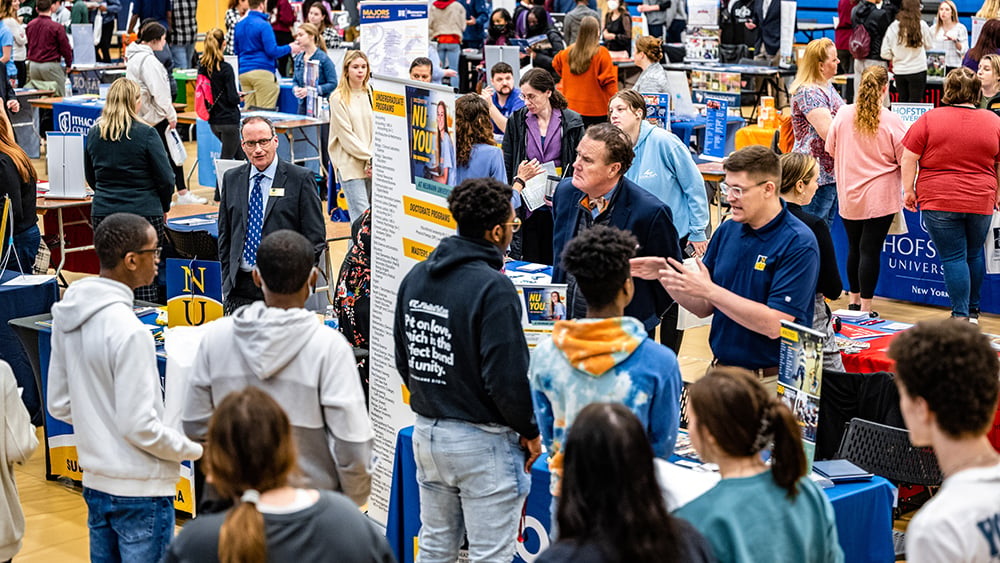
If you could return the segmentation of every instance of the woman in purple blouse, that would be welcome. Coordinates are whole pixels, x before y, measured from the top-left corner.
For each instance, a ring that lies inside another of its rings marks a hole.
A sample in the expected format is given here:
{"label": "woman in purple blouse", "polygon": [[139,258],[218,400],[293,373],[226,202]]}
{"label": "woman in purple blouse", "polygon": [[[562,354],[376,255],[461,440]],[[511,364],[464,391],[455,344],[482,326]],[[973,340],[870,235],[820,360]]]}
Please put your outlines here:
{"label": "woman in purple blouse", "polygon": [[[565,97],[557,91],[551,74],[544,70],[536,68],[524,74],[520,81],[520,89],[525,106],[509,116],[502,146],[507,175],[515,189],[520,191],[531,177],[544,173],[543,166],[550,162],[561,177],[570,177],[572,165],[576,158],[576,148],[584,133],[584,125],[581,115],[568,109]],[[552,230],[551,208],[547,205],[530,212],[523,205],[518,212],[522,219],[522,229],[516,234],[510,250],[511,258],[553,265]],[[534,164],[531,176],[517,176],[523,163]]]}

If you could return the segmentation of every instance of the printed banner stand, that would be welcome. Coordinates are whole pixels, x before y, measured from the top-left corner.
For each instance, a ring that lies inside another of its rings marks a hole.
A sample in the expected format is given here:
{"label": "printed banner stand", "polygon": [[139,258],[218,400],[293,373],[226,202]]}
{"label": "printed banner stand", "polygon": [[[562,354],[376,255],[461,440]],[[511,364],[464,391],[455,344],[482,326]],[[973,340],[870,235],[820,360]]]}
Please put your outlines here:
{"label": "printed banner stand", "polygon": [[891,107],[891,111],[897,114],[903,121],[907,129],[923,114],[933,109],[934,105],[926,103],[893,103]]}
{"label": "printed banner stand", "polygon": [[781,338],[777,395],[792,411],[802,430],[803,446],[805,450],[807,465],[807,474],[811,470],[815,449],[817,427],[819,418],[820,400],[823,372],[823,345],[824,335],[819,332],[788,321],[781,321]]}
{"label": "printed banner stand", "polygon": [[712,161],[721,161],[725,158],[727,117],[729,104],[727,100],[714,98],[705,99],[706,107],[706,121],[705,144],[700,158]]}
{"label": "printed banner stand", "polygon": [[418,57],[427,57],[429,53],[428,30],[428,4],[424,2],[396,2],[372,1],[359,3],[361,35],[361,49],[369,58],[371,72],[380,76],[408,79],[410,61]]}

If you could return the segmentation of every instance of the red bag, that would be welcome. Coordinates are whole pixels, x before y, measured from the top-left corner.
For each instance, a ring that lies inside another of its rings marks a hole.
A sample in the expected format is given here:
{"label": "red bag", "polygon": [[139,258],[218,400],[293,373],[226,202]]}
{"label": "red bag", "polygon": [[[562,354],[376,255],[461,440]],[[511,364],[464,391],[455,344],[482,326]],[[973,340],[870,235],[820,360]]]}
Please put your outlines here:
{"label": "red bag", "polygon": [[198,117],[204,120],[209,120],[211,110],[214,104],[214,96],[211,87],[211,83],[208,76],[199,73],[196,78],[195,91],[195,110]]}
{"label": "red bag", "polygon": [[856,25],[853,30],[849,39],[849,50],[852,56],[856,60],[861,60],[865,59],[869,56],[871,39],[869,34],[863,25]]}

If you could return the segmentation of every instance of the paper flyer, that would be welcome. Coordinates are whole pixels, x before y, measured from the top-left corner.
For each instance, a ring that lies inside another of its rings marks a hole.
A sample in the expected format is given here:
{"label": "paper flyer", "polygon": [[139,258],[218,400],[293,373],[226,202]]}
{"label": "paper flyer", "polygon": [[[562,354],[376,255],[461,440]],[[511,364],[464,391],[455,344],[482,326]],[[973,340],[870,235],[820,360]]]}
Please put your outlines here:
{"label": "paper flyer", "polygon": [[819,417],[820,400],[823,372],[823,334],[808,328],[786,321],[782,321],[777,395],[792,411],[801,428],[807,463],[807,467],[811,469],[815,451],[816,435]]}
{"label": "paper flyer", "polygon": [[427,57],[429,52],[428,39],[428,3],[394,2],[379,2],[363,2],[359,4],[361,35],[361,49],[369,58],[372,73],[387,77],[408,78],[410,60],[419,57]]}
{"label": "paper flyer", "polygon": [[[425,178],[435,162],[437,108],[443,103],[445,116],[454,116],[454,95],[449,88],[376,75],[373,80],[373,133],[372,232],[370,409],[375,435],[375,452],[380,460],[373,476],[368,515],[383,525],[387,522],[396,435],[400,429],[413,423],[414,418],[402,380],[395,368],[393,330],[396,297],[400,282],[413,266],[427,257],[442,239],[455,233],[456,227],[448,209],[447,198],[451,188],[446,183]],[[453,127],[449,127],[449,135],[453,135]],[[420,126],[415,133],[414,123]]]}
{"label": "paper flyer", "polygon": [[706,121],[705,144],[702,157],[710,160],[715,159],[720,160],[726,157],[726,129],[729,104],[727,100],[722,100],[708,97],[705,101],[706,107]]}

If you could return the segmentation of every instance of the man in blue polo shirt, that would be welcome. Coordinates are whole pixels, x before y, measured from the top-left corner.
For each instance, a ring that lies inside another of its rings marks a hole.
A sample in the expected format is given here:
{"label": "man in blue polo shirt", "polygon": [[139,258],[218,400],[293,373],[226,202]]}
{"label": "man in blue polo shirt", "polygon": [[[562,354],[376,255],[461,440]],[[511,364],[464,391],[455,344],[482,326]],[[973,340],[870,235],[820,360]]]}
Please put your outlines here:
{"label": "man in blue polo shirt", "polygon": [[494,135],[503,135],[505,131],[507,120],[511,114],[525,105],[520,91],[515,85],[512,66],[502,61],[494,65],[491,70],[491,87],[484,88],[481,95],[490,103],[490,117],[493,124]]}
{"label": "man in blue polo shirt", "polygon": [[295,55],[302,50],[296,43],[279,46],[265,10],[265,0],[249,0],[249,9],[246,15],[236,26],[234,32],[234,51],[238,57],[240,86],[243,91],[250,92],[245,98],[246,108],[275,109],[280,90],[276,75],[277,59],[290,54]]}
{"label": "man in blue polo shirt", "polygon": [[752,370],[766,385],[775,383],[778,370],[780,324],[782,320],[793,321],[808,327],[812,325],[814,297],[819,268],[819,253],[816,239],[808,227],[788,212],[778,194],[782,173],[777,155],[763,146],[749,146],[730,155],[725,162],[726,180],[720,186],[732,208],[732,220],[720,224],[695,272],[687,270],[676,260],[668,259],[666,268],[663,260],[654,258],[633,258],[633,275],[646,279],[657,278],[677,302],[699,317],[713,316],[709,344],[714,354],[713,365],[737,366]]}

